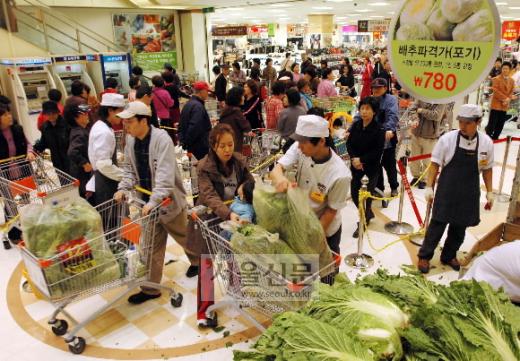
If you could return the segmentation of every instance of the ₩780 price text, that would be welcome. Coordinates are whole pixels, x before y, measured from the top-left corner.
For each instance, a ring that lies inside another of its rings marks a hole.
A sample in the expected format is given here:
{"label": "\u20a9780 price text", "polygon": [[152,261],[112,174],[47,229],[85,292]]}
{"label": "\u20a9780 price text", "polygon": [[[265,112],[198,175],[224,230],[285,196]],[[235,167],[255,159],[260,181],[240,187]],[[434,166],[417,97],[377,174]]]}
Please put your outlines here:
{"label": "\u20a9780 price text", "polygon": [[457,83],[457,76],[451,73],[446,75],[444,73],[436,72],[438,73],[430,72],[424,72],[422,76],[414,76],[414,83],[416,87],[422,87],[426,89],[430,89],[432,88],[436,90],[446,90],[450,92],[456,89]]}

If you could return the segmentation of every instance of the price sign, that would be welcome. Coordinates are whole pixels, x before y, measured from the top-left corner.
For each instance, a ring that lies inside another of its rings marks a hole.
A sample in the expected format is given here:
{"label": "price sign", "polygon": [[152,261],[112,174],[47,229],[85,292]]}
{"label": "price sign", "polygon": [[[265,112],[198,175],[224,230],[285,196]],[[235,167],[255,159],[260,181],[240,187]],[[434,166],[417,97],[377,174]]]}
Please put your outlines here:
{"label": "price sign", "polygon": [[497,8],[493,0],[409,0],[404,2],[391,24],[389,33],[390,49],[389,55],[392,67],[399,83],[416,98],[432,103],[448,103],[464,97],[478,87],[488,74],[498,54],[501,34],[501,26]]}

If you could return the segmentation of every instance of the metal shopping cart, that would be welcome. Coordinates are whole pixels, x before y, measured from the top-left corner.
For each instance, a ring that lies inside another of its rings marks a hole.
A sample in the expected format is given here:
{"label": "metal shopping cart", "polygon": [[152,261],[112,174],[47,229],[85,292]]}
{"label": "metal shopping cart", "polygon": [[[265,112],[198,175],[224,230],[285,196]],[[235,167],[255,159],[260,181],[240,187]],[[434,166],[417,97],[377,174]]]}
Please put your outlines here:
{"label": "metal shopping cart", "polygon": [[[57,308],[48,321],[54,334],[63,336],[72,353],[79,354],[84,351],[86,344],[85,340],[76,334],[84,327],[126,296],[137,287],[143,286],[165,290],[170,293],[170,302],[173,307],[181,307],[183,297],[181,293],[177,293],[171,288],[148,281],[152,266],[152,257],[159,214],[160,206],[146,216],[142,216],[141,211],[144,203],[136,199],[129,202],[118,202],[111,200],[96,207],[105,226],[105,233],[91,239],[82,239],[69,242],[59,254],[43,259],[38,257],[22,244],[20,248],[23,261],[35,288]],[[64,309],[72,302],[122,286],[128,287],[113,300],[91,314],[86,319],[78,322]],[[57,318],[60,313],[76,324],[70,331],[67,320]],[[168,199],[161,206],[167,205]]]}
{"label": "metal shopping cart", "polygon": [[263,172],[276,160],[276,156],[280,151],[284,145],[284,141],[278,131],[273,129],[260,128],[252,130],[252,132],[244,136],[243,148],[242,149],[242,154],[247,157],[248,165],[250,169],[254,169],[258,172]]}
{"label": "metal shopping cart", "polygon": [[18,207],[31,203],[45,203],[59,201],[69,200],[74,197],[79,197],[79,193],[78,189],[79,183],[76,179],[61,171],[53,167],[51,163],[40,157],[36,157],[36,161],[29,162],[24,155],[4,160],[0,164],[0,196],[4,204],[4,212],[6,221],[4,226],[3,239],[4,248],[9,249],[10,247],[7,237],[8,232],[14,227],[18,226]]}
{"label": "metal shopping cart", "polygon": [[199,191],[198,185],[197,164],[197,159],[192,153],[186,152],[180,148],[178,148],[180,151],[177,157],[177,164],[183,183],[183,185],[187,195],[188,205],[193,206],[194,204],[194,199],[198,197]]}
{"label": "metal shopping cart", "polygon": [[[296,279],[292,276],[288,276],[274,270],[271,266],[258,261],[262,255],[234,254],[231,244],[221,234],[222,228],[226,228],[225,223],[219,218],[207,213],[207,208],[199,205],[192,213],[192,217],[197,223],[207,244],[215,270],[215,276],[225,297],[208,308],[207,313],[208,319],[216,320],[215,310],[229,306],[233,307],[262,332],[265,328],[253,313],[246,310],[252,310],[270,318],[279,313],[303,307],[302,300],[307,301],[318,280],[332,285],[341,260],[340,255],[334,255],[335,260],[321,269],[317,269],[311,273],[307,273]],[[248,271],[245,275],[244,265],[255,265],[255,292],[248,292],[250,286],[251,276]],[[285,294],[279,297],[272,297],[273,285],[280,289]],[[272,296],[262,297],[262,294]]]}

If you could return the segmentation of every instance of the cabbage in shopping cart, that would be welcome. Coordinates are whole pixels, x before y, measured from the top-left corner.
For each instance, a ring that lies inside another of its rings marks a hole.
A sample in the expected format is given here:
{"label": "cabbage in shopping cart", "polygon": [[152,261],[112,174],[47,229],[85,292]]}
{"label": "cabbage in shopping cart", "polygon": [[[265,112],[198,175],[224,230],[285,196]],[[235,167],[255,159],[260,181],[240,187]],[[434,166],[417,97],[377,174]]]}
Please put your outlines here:
{"label": "cabbage in shopping cart", "polygon": [[103,235],[103,226],[100,214],[84,199],[78,198],[71,202],[55,205],[30,204],[20,209],[20,219],[26,247],[29,252],[39,260],[49,291],[51,298],[66,297],[80,291],[98,286],[121,277],[120,266],[110,248]]}
{"label": "cabbage in shopping cart", "polygon": [[285,240],[291,249],[297,254],[318,254],[320,269],[322,269],[330,264],[333,260],[331,251],[327,244],[323,229],[316,215],[310,206],[305,191],[299,188],[290,188],[287,193],[277,193],[271,186],[256,186],[254,193],[253,204],[257,218],[257,223],[268,231],[274,233],[278,233],[281,239]]}

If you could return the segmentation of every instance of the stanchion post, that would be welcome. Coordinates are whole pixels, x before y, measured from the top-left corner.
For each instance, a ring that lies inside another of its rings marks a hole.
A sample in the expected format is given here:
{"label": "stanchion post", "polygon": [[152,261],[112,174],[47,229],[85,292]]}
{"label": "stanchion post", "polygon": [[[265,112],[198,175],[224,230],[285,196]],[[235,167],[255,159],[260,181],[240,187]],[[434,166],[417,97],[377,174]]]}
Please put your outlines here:
{"label": "stanchion post", "polygon": [[[357,252],[350,254],[345,257],[345,263],[349,266],[353,268],[360,269],[364,269],[372,266],[374,262],[373,258],[367,254],[363,254],[363,240],[365,231],[365,220],[362,218],[366,216],[361,209],[366,210],[366,201],[368,200],[360,198],[359,200],[363,202],[363,205],[358,205],[359,213],[359,224]],[[362,185],[360,195],[368,191],[368,185],[369,179],[365,174],[361,181]]]}
{"label": "stanchion post", "polygon": [[[390,223],[385,224],[385,230],[390,233],[400,235],[404,235],[409,234],[413,232],[413,226],[409,224],[402,221],[403,209],[404,203],[405,185],[403,180],[401,180],[400,191],[399,207],[398,214],[398,220],[389,222]],[[405,157],[401,158],[401,161],[404,167],[404,175],[401,177],[407,177],[406,170],[407,167],[409,154],[410,153],[407,149]]]}
{"label": "stanchion post", "polygon": [[507,163],[508,158],[510,149],[511,141],[512,143],[512,138],[511,136],[507,136],[506,148],[505,149],[504,155],[501,172],[497,197],[497,201],[505,203],[509,202],[510,196],[502,193],[504,182]]}

